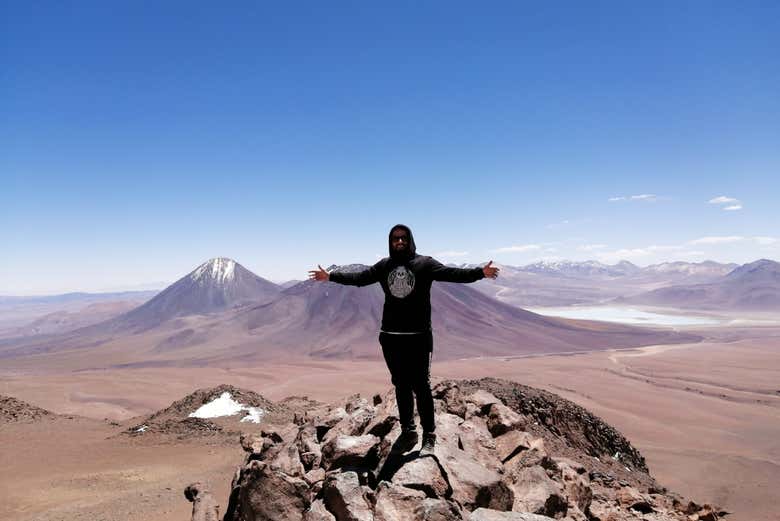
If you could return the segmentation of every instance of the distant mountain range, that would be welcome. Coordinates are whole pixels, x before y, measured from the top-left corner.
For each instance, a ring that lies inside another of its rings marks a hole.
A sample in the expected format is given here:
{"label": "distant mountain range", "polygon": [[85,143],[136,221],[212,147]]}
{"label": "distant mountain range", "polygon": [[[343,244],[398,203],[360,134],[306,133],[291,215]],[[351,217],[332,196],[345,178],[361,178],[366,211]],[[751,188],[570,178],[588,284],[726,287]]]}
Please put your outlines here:
{"label": "distant mountain range", "polygon": [[[32,354],[51,355],[64,363],[128,365],[229,365],[288,357],[353,359],[378,358],[377,337],[384,297],[378,284],[363,288],[307,280],[282,287],[258,276],[231,259],[217,258],[207,261],[146,302],[107,320],[63,333],[59,324],[69,321],[78,328],[78,317],[53,315],[34,324],[38,329],[33,336],[0,340],[0,358],[16,358]],[[519,300],[622,303],[697,309],[768,310],[780,309],[780,265],[772,260],[762,260],[736,267],[714,263],[669,263],[641,268],[627,262],[610,266],[594,262],[538,263],[524,267],[503,266],[500,278],[469,284],[435,283],[431,295],[437,357],[457,358],[555,353],[696,341],[699,337],[667,330],[548,317],[529,312],[514,304]],[[361,270],[365,265],[331,266],[332,270]],[[123,311],[105,304],[93,314]],[[703,280],[708,282],[674,284],[678,281]]]}
{"label": "distant mountain range", "polygon": [[763,259],[737,267],[728,273],[718,277],[707,283],[670,286],[632,296],[619,298],[619,302],[667,307],[690,308],[706,310],[736,310],[753,311],[780,310],[780,264],[774,261]]}
{"label": "distant mountain range", "polygon": [[[10,358],[35,354],[53,356],[59,368],[72,363],[81,368],[85,363],[127,366],[150,366],[191,364],[206,366],[226,366],[286,357],[353,359],[378,358],[377,337],[384,295],[378,285],[361,288],[307,280],[283,289],[255,275],[231,259],[217,258],[206,262],[141,306],[110,320],[63,334],[0,341],[0,357]],[[476,290],[477,284],[435,283],[432,290],[433,324],[437,357],[452,358],[538,354],[697,341],[700,337],[665,330],[546,317],[509,305]],[[339,270],[360,270],[366,266],[352,265],[332,268]]]}

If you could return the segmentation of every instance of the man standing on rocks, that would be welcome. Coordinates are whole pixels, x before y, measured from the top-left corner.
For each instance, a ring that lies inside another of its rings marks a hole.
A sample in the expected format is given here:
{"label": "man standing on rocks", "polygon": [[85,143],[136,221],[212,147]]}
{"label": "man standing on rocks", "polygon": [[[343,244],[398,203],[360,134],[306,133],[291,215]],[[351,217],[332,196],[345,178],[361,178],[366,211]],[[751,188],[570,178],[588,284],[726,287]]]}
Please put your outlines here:
{"label": "man standing on rocks", "polygon": [[391,229],[389,236],[389,256],[363,271],[350,273],[336,271],[329,273],[318,264],[318,270],[309,271],[309,278],[318,281],[329,281],[347,285],[364,286],[379,282],[385,294],[385,299],[379,341],[395,390],[402,431],[397,444],[407,451],[416,445],[418,437],[413,414],[415,396],[423,432],[422,454],[432,453],[436,441],[433,400],[430,383],[430,367],[433,345],[431,322],[430,290],[433,281],[468,283],[487,277],[496,279],[499,269],[492,266],[492,259],[486,266],[469,269],[447,267],[431,257],[418,255],[411,230],[406,225],[398,224]]}

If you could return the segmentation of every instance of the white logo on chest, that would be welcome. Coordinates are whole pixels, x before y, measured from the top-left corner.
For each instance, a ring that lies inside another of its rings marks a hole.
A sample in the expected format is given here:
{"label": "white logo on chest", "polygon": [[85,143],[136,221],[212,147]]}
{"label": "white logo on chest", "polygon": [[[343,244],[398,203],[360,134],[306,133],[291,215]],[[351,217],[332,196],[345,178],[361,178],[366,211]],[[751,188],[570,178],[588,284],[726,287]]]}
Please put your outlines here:
{"label": "white logo on chest", "polygon": [[414,274],[404,266],[398,266],[388,274],[388,285],[390,293],[397,298],[404,298],[410,294],[414,288],[415,280]]}

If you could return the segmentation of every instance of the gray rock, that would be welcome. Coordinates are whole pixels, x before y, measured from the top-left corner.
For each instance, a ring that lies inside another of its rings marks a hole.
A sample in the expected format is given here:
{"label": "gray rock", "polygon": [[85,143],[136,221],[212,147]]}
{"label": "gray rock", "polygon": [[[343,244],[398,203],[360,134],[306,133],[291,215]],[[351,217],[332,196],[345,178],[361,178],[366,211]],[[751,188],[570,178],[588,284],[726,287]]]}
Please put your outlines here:
{"label": "gray rock", "polygon": [[528,512],[545,515],[552,517],[562,517],[566,514],[568,506],[561,485],[549,478],[544,469],[538,466],[514,469],[507,477],[508,483],[514,493],[514,502],[511,511]]}
{"label": "gray rock", "polygon": [[490,393],[481,389],[480,389],[465,397],[465,402],[474,404],[480,411],[486,411],[489,406],[496,403],[501,403],[500,400]]}
{"label": "gray rock", "polygon": [[522,430],[525,428],[526,420],[525,418],[508,407],[499,402],[489,406],[487,416],[487,428],[494,437],[513,430]]}
{"label": "gray rock", "polygon": [[479,508],[471,513],[469,520],[472,521],[550,521],[554,519],[546,516],[529,513],[513,512],[505,512],[482,508]]}
{"label": "gray rock", "polygon": [[324,502],[327,508],[335,517],[337,521],[373,521],[373,492],[367,487],[361,486],[356,472],[351,471],[330,474],[326,479],[323,488]]}
{"label": "gray rock", "polygon": [[405,464],[393,475],[392,480],[393,484],[421,491],[428,497],[436,498],[440,498],[444,497],[450,493],[451,489],[447,481],[443,475],[437,461],[431,457],[420,457],[412,460]]}
{"label": "gray rock", "polygon": [[419,490],[414,490],[397,484],[381,481],[376,492],[376,502],[374,513],[376,521],[386,521],[409,520],[415,519],[415,511],[426,497],[425,493]]}
{"label": "gray rock", "polygon": [[308,484],[301,479],[288,476],[283,473],[273,469],[265,462],[255,460],[250,462],[244,469],[240,483],[238,505],[238,519],[252,519],[256,521],[270,521],[279,519],[292,520],[302,520],[302,514],[310,505],[310,496]]}
{"label": "gray rock", "polygon": [[379,459],[378,454],[380,439],[372,435],[355,436],[343,435],[337,435],[322,446],[322,466],[328,470],[339,468],[346,466],[359,466],[369,468],[373,468]]}
{"label": "gray rock", "polygon": [[336,518],[327,510],[323,501],[321,500],[317,500],[312,503],[310,508],[304,512],[303,521],[336,521]]}
{"label": "gray rock", "polygon": [[515,430],[510,431],[498,436],[494,440],[496,450],[496,454],[502,463],[507,461],[522,451],[530,449],[533,440],[533,436],[527,432]]}
{"label": "gray rock", "polygon": [[561,481],[570,507],[574,507],[582,512],[586,512],[592,501],[593,494],[591,489],[589,477],[583,466],[571,460],[563,458],[553,458],[560,472]]}
{"label": "gray rock", "polygon": [[512,491],[499,473],[483,466],[470,455],[463,451],[445,444],[437,444],[434,453],[444,471],[452,489],[452,498],[464,507],[469,510],[479,507],[485,507],[497,510],[511,510],[514,500],[514,495]]}

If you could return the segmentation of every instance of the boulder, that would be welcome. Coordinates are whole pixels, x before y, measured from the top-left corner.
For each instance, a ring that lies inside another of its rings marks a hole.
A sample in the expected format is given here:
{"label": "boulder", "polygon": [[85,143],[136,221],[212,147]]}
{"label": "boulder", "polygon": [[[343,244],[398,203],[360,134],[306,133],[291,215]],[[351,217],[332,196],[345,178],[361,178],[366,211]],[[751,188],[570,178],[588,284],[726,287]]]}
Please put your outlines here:
{"label": "boulder", "polygon": [[340,435],[330,439],[322,448],[322,466],[328,470],[332,470],[338,468],[348,466],[356,466],[370,468],[374,468],[379,460],[378,453],[380,440],[377,436],[369,435],[358,436]]}
{"label": "boulder", "polygon": [[462,398],[460,389],[457,383],[452,381],[444,381],[433,387],[432,392],[433,396],[436,401],[437,410],[458,416],[464,419],[466,412],[466,404]]}
{"label": "boulder", "polygon": [[570,507],[575,507],[582,512],[586,512],[591,503],[593,495],[590,484],[590,480],[585,468],[581,465],[571,460],[564,458],[553,458],[559,470],[562,484]]}
{"label": "boulder", "polygon": [[303,513],[303,521],[336,521],[336,518],[327,510],[323,501],[321,500],[317,500],[313,502],[308,510]]}
{"label": "boulder", "polygon": [[393,484],[421,491],[428,497],[437,498],[441,498],[447,496],[451,491],[449,484],[443,475],[440,467],[437,461],[431,457],[421,457],[413,459],[402,466],[392,477]]}
{"label": "boulder", "polygon": [[300,428],[295,440],[297,446],[301,457],[301,461],[306,470],[310,470],[320,464],[321,458],[321,448],[318,441],[316,427],[312,424],[306,424]]}
{"label": "boulder", "polygon": [[452,488],[452,498],[465,508],[471,510],[480,507],[485,507],[497,510],[511,510],[514,500],[514,494],[507,484],[502,481],[502,476],[497,472],[485,467],[464,451],[454,448],[447,444],[437,443],[434,453],[445,473],[445,477]]}
{"label": "boulder", "polygon": [[504,463],[521,452],[530,449],[532,445],[533,439],[532,435],[524,431],[513,430],[498,436],[494,439],[496,454],[499,460]]}
{"label": "boulder", "polygon": [[515,512],[503,512],[484,508],[480,508],[471,513],[469,520],[472,521],[550,521],[554,519],[546,516],[529,513]]}
{"label": "boulder", "polygon": [[496,450],[496,443],[487,428],[482,418],[474,417],[462,422],[459,426],[458,447],[463,450],[472,455],[473,458],[485,466],[497,471],[502,468]]}
{"label": "boulder", "polygon": [[[374,503],[373,492],[369,488],[360,485],[358,474],[353,471],[332,473],[327,477],[323,486],[323,492],[324,502],[327,510],[333,514],[337,521],[373,521],[373,515],[372,508]],[[278,519],[287,519],[281,517]]]}
{"label": "boulder", "polygon": [[382,481],[377,488],[376,495],[376,503],[374,511],[375,521],[386,521],[409,520],[416,519],[415,511],[420,504],[426,497],[425,493],[419,490],[414,490],[401,485]]}
{"label": "boulder", "polygon": [[340,435],[356,436],[363,434],[366,427],[376,415],[376,409],[364,399],[360,399],[348,403],[345,409],[346,415],[329,429],[322,439],[323,444]]}
{"label": "boulder", "polygon": [[272,469],[280,471],[289,476],[303,478],[305,471],[298,451],[298,447],[293,443],[281,446],[275,457],[269,461]]}
{"label": "boulder", "polygon": [[650,513],[654,511],[654,507],[651,498],[642,494],[634,488],[628,486],[624,486],[619,489],[616,494],[616,500],[618,504],[626,508],[640,512],[644,514]]}
{"label": "boulder", "polygon": [[554,517],[562,517],[566,514],[568,506],[561,485],[549,478],[545,470],[539,466],[515,468],[507,477],[508,484],[514,494],[514,502],[511,510],[521,512],[527,512]]}
{"label": "boulder", "polygon": [[468,519],[459,506],[454,502],[450,500],[426,498],[420,503],[415,511],[414,521],[462,521]]}
{"label": "boulder", "polygon": [[266,462],[253,460],[244,468],[240,483],[238,503],[239,513],[239,519],[252,519],[256,521],[270,521],[279,519],[292,520],[301,520],[303,512],[310,507],[310,496],[308,484],[301,479],[288,476],[281,472],[273,469]]}
{"label": "boulder", "polygon": [[480,412],[484,413],[491,404],[500,403],[502,402],[492,394],[481,389],[479,389],[463,398],[465,402],[475,405]]}
{"label": "boulder", "polygon": [[526,422],[525,418],[500,402],[491,404],[487,411],[487,427],[491,434],[495,437],[513,430],[524,430]]}

